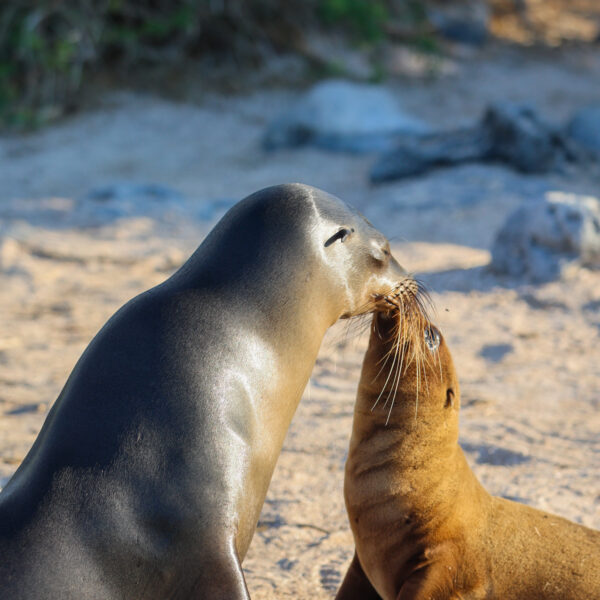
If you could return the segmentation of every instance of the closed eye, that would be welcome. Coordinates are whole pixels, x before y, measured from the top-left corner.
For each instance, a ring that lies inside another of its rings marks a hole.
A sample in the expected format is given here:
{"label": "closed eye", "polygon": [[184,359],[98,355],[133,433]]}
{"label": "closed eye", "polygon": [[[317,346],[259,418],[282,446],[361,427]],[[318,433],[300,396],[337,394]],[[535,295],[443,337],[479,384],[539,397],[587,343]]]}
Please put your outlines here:
{"label": "closed eye", "polygon": [[344,242],[350,234],[354,232],[354,229],[343,228],[339,230],[325,242],[324,246],[327,247],[329,246],[338,240]]}

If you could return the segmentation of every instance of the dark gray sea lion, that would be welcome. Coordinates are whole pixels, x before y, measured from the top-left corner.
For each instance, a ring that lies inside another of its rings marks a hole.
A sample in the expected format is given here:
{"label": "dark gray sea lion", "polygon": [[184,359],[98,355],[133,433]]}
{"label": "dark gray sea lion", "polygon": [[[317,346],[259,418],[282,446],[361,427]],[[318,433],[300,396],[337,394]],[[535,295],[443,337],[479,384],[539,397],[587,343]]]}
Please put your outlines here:
{"label": "dark gray sea lion", "polygon": [[192,256],[170,279],[128,302],[104,326],[81,356],[28,455],[0,495],[0,596],[3,600],[228,599],[249,598],[240,564],[250,544],[283,440],[315,361],[325,330],[341,317],[351,317],[374,309],[375,303],[407,275],[390,254],[388,241],[365,220],[340,200],[312,187],[295,184],[265,188],[231,208]]}
{"label": "dark gray sea lion", "polygon": [[[358,392],[345,479],[346,506],[356,545],[356,554],[336,599],[342,600],[588,600],[600,598],[600,533],[564,519],[505,499],[491,496],[473,474],[458,443],[459,385],[452,358],[441,333],[421,320],[421,345],[398,331],[398,320],[377,313],[374,318],[370,342],[365,358]],[[378,403],[387,403],[386,410],[370,409]]]}

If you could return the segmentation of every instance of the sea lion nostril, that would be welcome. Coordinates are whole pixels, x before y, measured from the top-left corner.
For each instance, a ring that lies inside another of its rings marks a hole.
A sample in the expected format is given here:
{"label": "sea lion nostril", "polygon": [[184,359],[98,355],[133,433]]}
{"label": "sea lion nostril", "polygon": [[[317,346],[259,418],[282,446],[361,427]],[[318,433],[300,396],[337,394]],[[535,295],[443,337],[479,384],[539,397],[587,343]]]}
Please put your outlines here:
{"label": "sea lion nostril", "polygon": [[446,393],[446,398],[445,407],[453,407],[454,405],[454,400],[455,394],[453,389],[449,388]]}

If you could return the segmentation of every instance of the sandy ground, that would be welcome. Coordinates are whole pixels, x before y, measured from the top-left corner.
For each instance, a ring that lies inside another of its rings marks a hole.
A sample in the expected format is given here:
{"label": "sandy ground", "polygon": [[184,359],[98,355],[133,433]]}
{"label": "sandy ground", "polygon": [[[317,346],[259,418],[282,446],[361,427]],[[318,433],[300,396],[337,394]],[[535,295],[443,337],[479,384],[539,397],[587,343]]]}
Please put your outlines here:
{"label": "sandy ground", "polygon": [[[374,157],[343,156],[308,149],[265,155],[258,144],[266,122],[293,97],[291,92],[270,90],[239,99],[207,95],[197,104],[179,104],[126,92],[102,98],[99,108],[29,136],[0,139],[0,483],[5,483],[26,454],[73,365],[95,332],[125,300],[166,278],[198,244],[219,215],[217,210],[205,220],[188,216],[218,199],[237,199],[268,184],[297,180],[327,189],[354,204],[393,240],[395,256],[429,285],[437,308],[436,320],[453,350],[463,394],[461,442],[475,471],[489,490],[600,529],[600,272],[574,271],[564,280],[536,286],[492,276],[486,269],[493,237],[506,215],[523,200],[554,190],[597,193],[597,180],[521,176],[498,166],[466,166],[376,188],[368,187],[366,175]],[[354,550],[342,497],[343,470],[366,332],[341,322],[327,334],[310,382],[287,437],[244,569],[253,598],[329,598],[334,594]],[[481,57],[458,62],[456,72],[448,78],[389,84],[406,108],[431,122],[446,125],[475,118],[490,99],[530,100],[548,116],[560,121],[581,105],[600,99],[600,52],[584,51],[547,55],[491,49]],[[117,181],[161,182],[183,193],[182,210],[161,207],[97,224],[86,212],[85,194],[94,186]]]}

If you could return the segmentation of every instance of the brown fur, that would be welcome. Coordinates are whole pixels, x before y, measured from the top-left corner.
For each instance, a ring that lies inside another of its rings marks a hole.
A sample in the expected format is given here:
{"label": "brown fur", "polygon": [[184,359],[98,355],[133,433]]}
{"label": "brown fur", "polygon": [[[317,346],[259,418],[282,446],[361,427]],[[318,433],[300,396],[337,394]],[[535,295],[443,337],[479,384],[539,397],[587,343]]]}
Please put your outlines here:
{"label": "brown fur", "polygon": [[[419,363],[415,360],[414,341],[401,343],[406,359],[396,387],[380,365],[394,348],[398,327],[396,319],[380,314],[374,316],[369,346],[363,363],[345,477],[345,500],[356,547],[355,556],[337,599],[432,600],[454,599],[549,600],[590,600],[600,598],[600,533],[555,516],[488,494],[470,469],[458,441],[459,386],[452,359],[441,333],[439,348]],[[385,386],[383,397],[394,404],[393,412],[371,408]]]}

